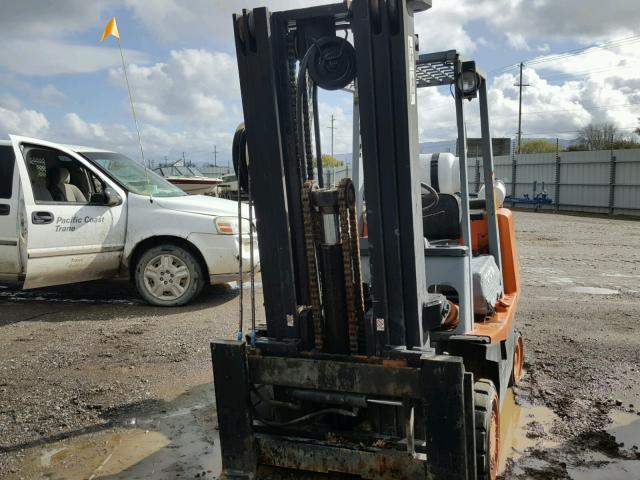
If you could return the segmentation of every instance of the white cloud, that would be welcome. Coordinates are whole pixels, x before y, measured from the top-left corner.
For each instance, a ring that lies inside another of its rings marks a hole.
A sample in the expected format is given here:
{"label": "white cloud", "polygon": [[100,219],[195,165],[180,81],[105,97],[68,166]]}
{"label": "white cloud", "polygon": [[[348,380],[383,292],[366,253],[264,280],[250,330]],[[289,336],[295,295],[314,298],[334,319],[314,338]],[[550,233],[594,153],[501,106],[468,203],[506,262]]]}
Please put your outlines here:
{"label": "white cloud", "polygon": [[43,113],[32,110],[6,108],[8,107],[1,104],[0,103],[0,132],[4,134],[0,138],[5,138],[9,134],[14,134],[30,136],[38,136],[47,132],[49,128],[49,122]]}
{"label": "white cloud", "polygon": [[521,0],[481,0],[477,8],[481,9],[491,2],[490,14],[486,17],[489,24],[500,30],[511,32],[518,32],[526,38],[561,39],[581,40],[590,43],[597,39],[603,39],[637,32],[637,26],[640,22],[640,11],[637,0],[617,0],[613,3],[600,0],[570,0],[566,1],[548,0],[525,1]]}
{"label": "white cloud", "polygon": [[155,0],[151,1],[137,0],[125,0],[125,4],[133,11],[136,18],[146,26],[147,30],[163,41],[180,41],[207,38],[228,41],[233,38],[232,14],[241,12],[244,8],[248,9],[257,7],[268,6],[270,11],[276,11],[330,3],[325,0],[245,0],[241,2],[222,0],[190,0],[186,9],[185,3],[178,0]]}
{"label": "white cloud", "polygon": [[[47,76],[61,74],[79,74],[90,73],[116,66],[121,63],[118,49],[105,46],[89,46],[60,41],[51,41],[42,39],[24,40],[17,39],[4,41],[0,54],[0,65],[8,70],[22,75]],[[132,49],[125,52],[128,62],[143,62],[147,56],[143,53]]]}
{"label": "white cloud", "polygon": [[8,94],[3,94],[0,98],[0,106],[4,107],[4,108],[16,111],[22,109],[22,104],[19,99],[12,95]]}
{"label": "white cloud", "polygon": [[[630,134],[633,127],[637,126],[640,115],[640,96],[637,92],[640,82],[635,79],[623,79],[619,77],[611,77],[604,80],[591,78],[571,79],[553,83],[541,77],[538,71],[527,67],[524,72],[524,82],[531,85],[523,90],[523,130],[525,137],[534,136],[546,137],[575,138],[577,130],[592,123],[611,122],[618,126],[622,133]],[[419,120],[421,141],[451,140],[457,137],[454,104],[449,92],[426,89],[419,92]],[[494,79],[489,92],[489,102],[493,137],[514,137],[517,133],[519,101],[518,76],[514,73],[506,73]],[[465,103],[467,114],[467,132],[469,136],[478,136],[480,132],[478,101],[469,104]]]}
{"label": "white cloud", "polygon": [[420,52],[433,52],[444,50],[456,49],[467,56],[477,49],[477,42],[472,39],[466,28],[467,23],[483,16],[480,11],[468,2],[452,1],[434,2],[433,8],[415,16],[415,31],[420,37]]}
{"label": "white cloud", "polygon": [[[120,62],[118,49],[108,45],[99,45],[99,34],[110,16],[109,12],[119,7],[123,0],[57,0],[53,2],[43,2],[38,0],[3,1],[0,19],[0,30],[3,34],[3,44],[0,50],[0,67],[22,75],[39,75],[76,74],[89,73],[117,66]],[[94,32],[95,41],[82,43],[68,41],[69,36],[86,31]],[[127,60],[140,63],[147,57],[141,52],[132,50],[126,52]]]}
{"label": "white cloud", "polygon": [[102,13],[108,6],[115,7],[114,2],[110,0],[57,0],[53,2],[44,2],[40,0],[21,0],[17,1],[7,1],[2,3],[2,14],[0,18],[0,27],[5,38],[14,38],[18,37],[29,38],[58,38],[73,33],[82,31],[100,25],[108,20]]}
{"label": "white cloud", "polygon": [[89,123],[84,121],[75,113],[68,113],[64,118],[63,124],[66,129],[68,135],[73,138],[90,139],[95,141],[98,140],[110,140],[106,135],[105,129],[102,125],[95,123]]}
{"label": "white cloud", "polygon": [[506,32],[506,35],[508,43],[513,49],[518,50],[524,50],[529,51],[531,49],[526,40],[524,36],[520,33]]}
{"label": "white cloud", "polygon": [[[240,96],[237,69],[235,59],[228,54],[197,49],[172,50],[167,62],[160,62],[150,66],[130,65],[128,72],[137,111],[143,121],[155,124],[179,123],[183,125],[231,130],[236,123],[240,123],[242,117],[238,103]],[[125,84],[121,68],[110,70],[110,80],[124,88]]]}
{"label": "white cloud", "polygon": [[66,99],[66,95],[55,87],[54,85],[48,84],[39,91],[40,97],[45,101],[54,104],[58,103],[63,100]]}

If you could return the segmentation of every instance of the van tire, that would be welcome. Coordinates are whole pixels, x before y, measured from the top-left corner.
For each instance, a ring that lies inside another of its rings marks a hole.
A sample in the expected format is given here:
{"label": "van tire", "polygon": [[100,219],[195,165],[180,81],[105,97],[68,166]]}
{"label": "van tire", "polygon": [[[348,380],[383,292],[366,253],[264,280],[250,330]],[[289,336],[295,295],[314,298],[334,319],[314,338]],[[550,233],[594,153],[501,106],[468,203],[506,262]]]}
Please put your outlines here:
{"label": "van tire", "polygon": [[137,290],[148,303],[158,306],[172,307],[185,305],[201,293],[205,283],[203,270],[196,256],[186,248],[170,243],[165,243],[150,248],[141,254],[136,264],[134,277]]}

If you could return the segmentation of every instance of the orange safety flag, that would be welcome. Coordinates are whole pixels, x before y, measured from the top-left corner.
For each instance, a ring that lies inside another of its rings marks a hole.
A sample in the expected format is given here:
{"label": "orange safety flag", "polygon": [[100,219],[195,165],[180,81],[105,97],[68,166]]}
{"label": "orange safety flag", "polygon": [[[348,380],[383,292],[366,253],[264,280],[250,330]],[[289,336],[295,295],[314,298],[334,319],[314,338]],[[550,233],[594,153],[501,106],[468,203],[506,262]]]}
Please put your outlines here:
{"label": "orange safety flag", "polygon": [[105,28],[101,38],[100,41],[102,41],[110,35],[114,36],[118,39],[120,39],[120,35],[117,26],[115,17],[112,17],[107,24]]}

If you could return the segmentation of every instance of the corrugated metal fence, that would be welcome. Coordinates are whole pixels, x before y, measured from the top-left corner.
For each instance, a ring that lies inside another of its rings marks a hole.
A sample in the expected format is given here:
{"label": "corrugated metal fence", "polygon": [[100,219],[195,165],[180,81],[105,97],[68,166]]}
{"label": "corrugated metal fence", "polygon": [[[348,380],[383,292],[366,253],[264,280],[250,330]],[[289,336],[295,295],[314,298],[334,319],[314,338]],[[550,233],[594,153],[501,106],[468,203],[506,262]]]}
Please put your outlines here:
{"label": "corrugated metal fence", "polygon": [[[582,152],[561,152],[557,155],[553,153],[494,157],[496,178],[503,180],[507,186],[507,194],[515,197],[534,196],[534,185],[537,193],[544,190],[552,201],[552,205],[543,205],[538,208],[562,211],[575,211],[604,214],[640,216],[640,150],[626,150]],[[483,181],[482,168],[482,159],[469,158],[468,172],[471,189],[477,191]]]}
{"label": "corrugated metal fence", "polygon": [[[640,149],[626,150],[583,152],[560,152],[557,156],[555,153],[508,156],[500,156],[493,158],[497,178],[503,180],[507,186],[507,194],[515,197],[534,196],[534,184],[537,193],[545,191],[553,204],[538,206],[542,209],[561,211],[574,211],[603,214],[640,216]],[[482,159],[474,157],[472,153],[468,161],[468,175],[471,191],[477,192],[483,182]],[[343,178],[354,175],[350,163],[340,167],[324,169],[325,185],[335,185]]]}

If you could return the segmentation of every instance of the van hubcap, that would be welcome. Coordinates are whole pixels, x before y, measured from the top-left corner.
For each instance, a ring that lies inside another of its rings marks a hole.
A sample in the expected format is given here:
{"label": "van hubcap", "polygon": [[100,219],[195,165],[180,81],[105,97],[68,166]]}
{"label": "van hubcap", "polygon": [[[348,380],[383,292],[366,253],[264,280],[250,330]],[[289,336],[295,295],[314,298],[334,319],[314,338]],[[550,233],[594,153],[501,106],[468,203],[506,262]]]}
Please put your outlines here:
{"label": "van hubcap", "polygon": [[189,270],[184,262],[179,258],[170,254],[164,254],[156,256],[145,266],[144,273],[144,281],[147,291],[156,298],[163,300],[173,300],[182,296],[186,291],[190,284],[191,279]]}

